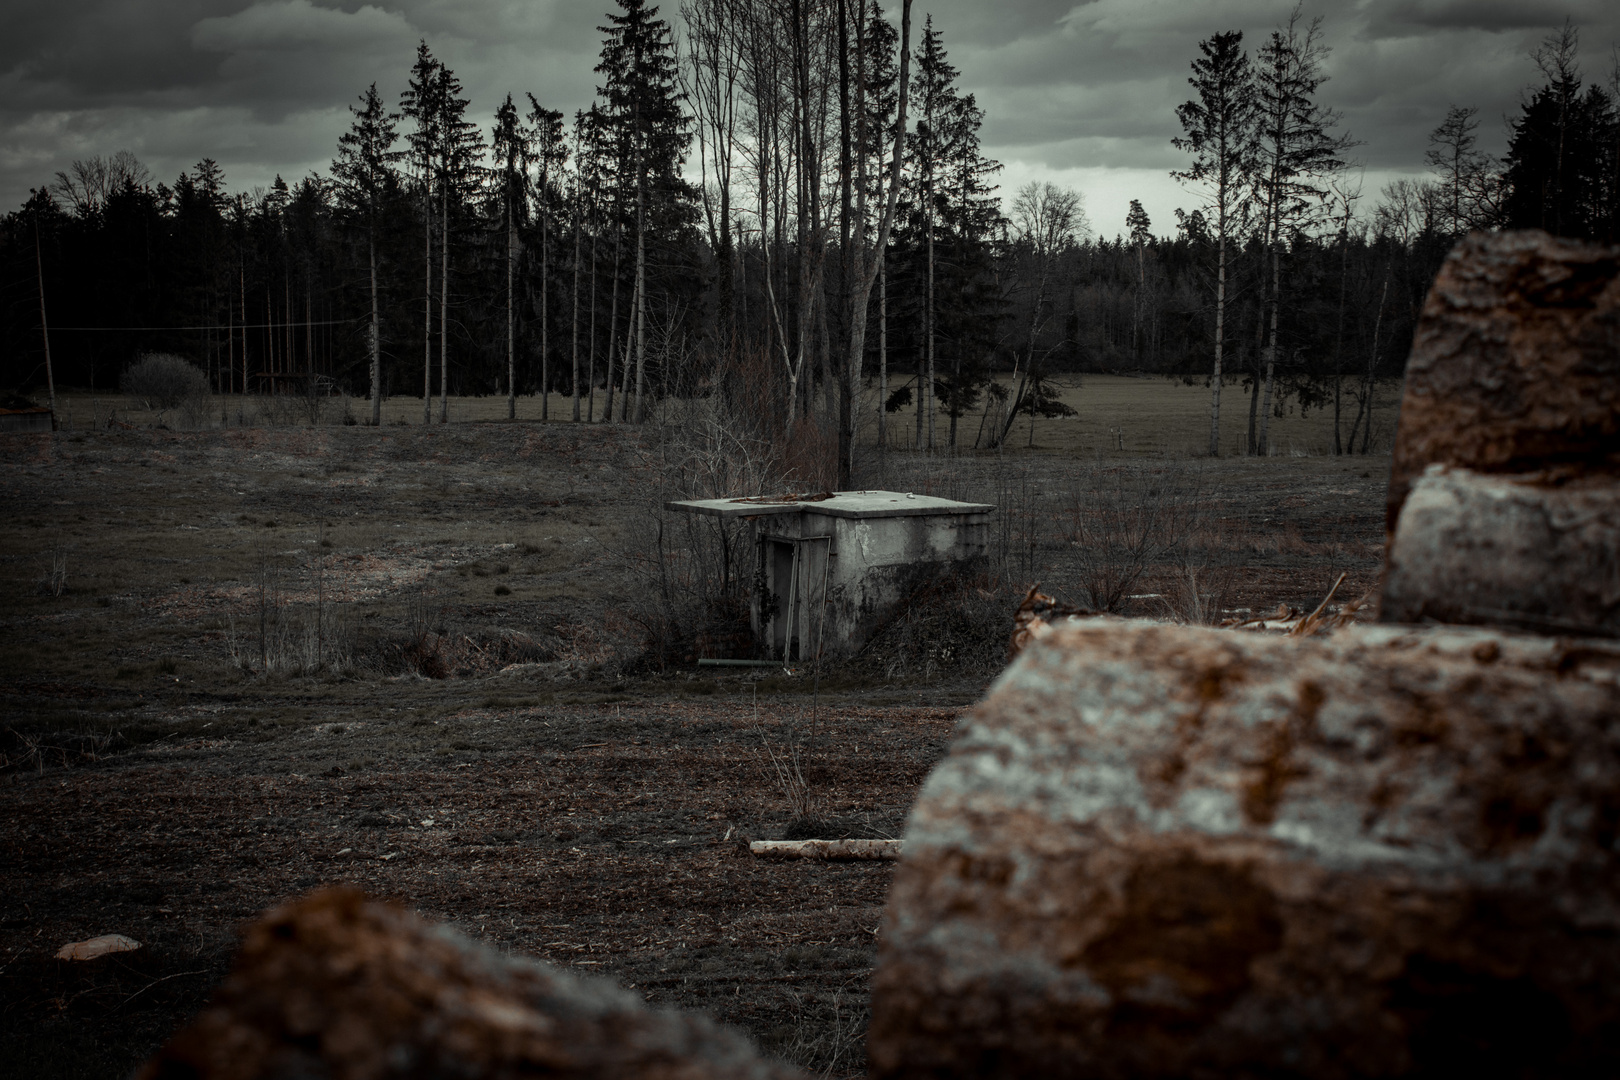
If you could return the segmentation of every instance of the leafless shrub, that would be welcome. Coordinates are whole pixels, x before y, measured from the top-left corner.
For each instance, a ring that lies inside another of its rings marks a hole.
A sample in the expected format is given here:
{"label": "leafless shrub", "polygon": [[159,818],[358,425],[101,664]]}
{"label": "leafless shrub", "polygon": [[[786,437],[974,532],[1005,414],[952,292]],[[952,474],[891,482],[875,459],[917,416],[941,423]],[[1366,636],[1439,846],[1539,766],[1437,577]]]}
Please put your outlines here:
{"label": "leafless shrub", "polygon": [[53,546],[47,553],[49,566],[42,571],[40,576],[36,581],[36,592],[42,596],[60,597],[68,591],[67,576],[67,552],[59,546]]}
{"label": "leafless shrub", "polygon": [[1099,463],[1082,472],[1067,489],[1058,523],[1059,536],[1073,551],[1076,581],[1088,607],[1115,612],[1150,567],[1176,560],[1205,520],[1206,510],[1198,475],[1179,466],[1105,465]]}
{"label": "leafless shrub", "polygon": [[348,674],[354,670],[354,628],[347,609],[327,599],[325,557],[320,555],[300,576],[297,600],[288,587],[288,573],[264,551],[259,552],[248,617],[240,626],[233,615],[229,620],[226,646],[233,663],[248,674],[305,676],[319,673]]}
{"label": "leafless shrub", "polygon": [[838,991],[832,994],[830,1018],[823,1010],[809,1008],[798,992],[784,988],[791,1001],[789,1011],[795,1020],[770,1048],[781,1059],[809,1070],[824,1080],[847,1075],[864,1075],[858,1060],[870,1014],[866,1007],[847,1007]]}
{"label": "leafless shrub", "polygon": [[0,730],[0,773],[30,770],[41,773],[47,768],[92,763],[127,744],[116,732],[90,729],[36,733],[23,732],[9,726]]}
{"label": "leafless shrub", "polygon": [[154,353],[143,355],[121,374],[120,387],[124,393],[141,400],[147,408],[156,412],[161,424],[165,412],[180,409],[188,420],[209,411],[211,389],[207,377],[203,371],[182,357],[171,354]]}
{"label": "leafless shrub", "polygon": [[655,440],[644,460],[658,478],[644,512],[633,516],[630,539],[617,555],[639,582],[638,599],[621,611],[624,618],[638,627],[643,644],[640,664],[653,667],[695,660],[700,653],[748,654],[752,647],[747,626],[758,561],[747,522],[664,510],[667,501],[731,497],[804,488],[785,459],[776,431],[757,417],[736,415],[724,394],[692,400],[680,415],[669,417],[652,432]]}

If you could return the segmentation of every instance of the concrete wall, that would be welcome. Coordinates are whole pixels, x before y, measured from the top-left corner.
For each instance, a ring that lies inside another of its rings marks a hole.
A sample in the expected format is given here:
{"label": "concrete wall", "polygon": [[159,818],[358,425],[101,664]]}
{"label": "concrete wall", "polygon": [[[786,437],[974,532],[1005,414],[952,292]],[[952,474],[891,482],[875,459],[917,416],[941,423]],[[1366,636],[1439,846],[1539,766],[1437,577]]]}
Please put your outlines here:
{"label": "concrete wall", "polygon": [[[784,636],[801,644],[790,654],[793,659],[810,659],[819,640],[825,656],[847,655],[858,650],[912,592],[936,578],[952,575],[985,555],[989,538],[989,514],[981,513],[855,518],[820,514],[808,509],[802,514],[772,516],[755,522],[756,538],[761,543],[767,588],[778,597],[781,608],[769,622],[755,612],[754,630],[765,638],[771,656],[781,656]],[[789,603],[790,570],[783,556],[786,544],[796,544],[799,551],[798,603]]]}

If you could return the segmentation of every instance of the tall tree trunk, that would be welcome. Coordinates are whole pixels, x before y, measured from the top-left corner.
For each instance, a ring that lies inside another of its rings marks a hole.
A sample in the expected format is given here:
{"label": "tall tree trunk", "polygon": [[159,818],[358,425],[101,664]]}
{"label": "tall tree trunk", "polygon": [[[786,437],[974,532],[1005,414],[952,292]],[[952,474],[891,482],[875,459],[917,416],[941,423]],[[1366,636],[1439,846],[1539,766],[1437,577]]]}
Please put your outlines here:
{"label": "tall tree trunk", "polygon": [[515,243],[513,234],[511,184],[509,176],[506,197],[506,238],[507,242],[506,261],[506,328],[507,332],[508,420],[515,420],[515,334],[513,304],[513,263]]}
{"label": "tall tree trunk", "polygon": [[1367,371],[1364,386],[1365,424],[1361,447],[1361,455],[1369,454],[1372,426],[1373,398],[1375,387],[1375,375],[1380,343],[1382,317],[1386,303],[1390,276],[1390,264],[1386,264],[1386,272],[1381,294],[1380,302],[1376,318],[1372,346],[1369,355]]}
{"label": "tall tree trunk", "polygon": [[[886,267],[882,265],[882,258],[880,252],[879,285],[879,390],[877,409],[878,415],[878,447],[881,456],[887,450],[886,425],[888,390],[887,309]],[[864,311],[859,315],[864,319]]]}
{"label": "tall tree trunk", "polygon": [[636,354],[635,375],[635,397],[632,422],[639,424],[644,421],[645,362],[646,358],[645,337],[646,283],[645,272],[645,255],[644,236],[638,225],[636,303],[634,313],[636,328],[635,350]]}
{"label": "tall tree trunk", "polygon": [[[893,222],[903,162],[903,151],[909,82],[911,0],[902,0],[902,6],[897,114],[891,165],[891,175],[884,213],[870,252],[863,245],[859,280],[852,299],[850,325],[851,341],[850,352],[853,385],[860,386],[860,367],[863,358],[868,306],[872,287],[881,267]],[[856,467],[855,455],[858,442],[852,436],[858,428],[858,396],[852,396],[849,420],[851,435],[847,468],[841,468],[841,486],[846,486]],[[860,193],[863,198],[865,186],[863,182]]]}
{"label": "tall tree trunk", "polygon": [[542,169],[541,183],[537,207],[541,228],[541,272],[540,276],[541,314],[541,421],[549,421],[549,394],[551,386],[549,378],[549,223],[546,203],[548,178],[546,170]]}
{"label": "tall tree trunk", "polygon": [[368,234],[368,249],[370,280],[369,356],[370,362],[371,417],[370,422],[372,426],[380,426],[381,388],[380,347],[377,274],[374,236]]}
{"label": "tall tree trunk", "polygon": [[925,417],[927,410],[927,390],[925,383],[928,362],[926,342],[927,334],[927,314],[925,308],[921,314],[915,361],[915,371],[914,450],[921,450],[924,446]]}
{"label": "tall tree trunk", "polygon": [[635,351],[636,355],[635,394],[633,422],[640,425],[644,419],[645,357],[645,323],[644,319],[646,303],[645,253],[646,198],[645,154],[638,131],[636,162],[637,174],[637,221],[636,281],[635,290],[637,300],[633,314],[635,321]]}
{"label": "tall tree trunk", "polygon": [[1334,364],[1334,390],[1333,454],[1338,457],[1344,453],[1341,438],[1342,388],[1343,362],[1342,352],[1348,269],[1349,237],[1347,227],[1343,242],[1344,246],[1341,257],[1341,285],[1336,326]]}
{"label": "tall tree trunk", "polygon": [[239,260],[239,278],[240,308],[244,324],[242,334],[243,349],[242,354],[242,392],[244,396],[249,392],[249,342],[247,330],[247,321],[245,295],[245,264]]}
{"label": "tall tree trunk", "polygon": [[1251,367],[1251,385],[1249,405],[1247,440],[1247,454],[1252,457],[1258,453],[1258,412],[1263,370],[1262,359],[1263,355],[1266,306],[1264,295],[1264,278],[1262,269],[1262,297],[1257,309],[1256,334]]}
{"label": "tall tree trunk", "polygon": [[[851,258],[850,245],[852,205],[851,188],[853,180],[848,8],[849,0],[838,0],[837,17],[839,100],[839,175],[840,221],[838,312],[835,322],[841,330],[846,330],[852,317],[850,287]],[[854,397],[861,390],[851,382],[852,360],[846,353],[837,365],[838,406],[834,421],[838,437],[837,459],[841,464],[849,459],[854,435],[847,422]],[[837,484],[841,489],[850,486],[845,482]]]}
{"label": "tall tree trunk", "polygon": [[594,180],[592,201],[593,223],[590,253],[590,298],[587,381],[586,423],[595,423],[594,401],[595,397],[595,363],[598,337],[597,326],[598,287],[597,283],[599,226],[594,220],[595,203]]}
{"label": "tall tree trunk", "polygon": [[961,380],[961,349],[959,344],[953,363],[948,443],[952,451],[956,449]]}
{"label": "tall tree trunk", "polygon": [[440,307],[440,424],[448,423],[448,352],[447,348],[448,270],[448,190],[449,186],[447,182],[442,192]]}
{"label": "tall tree trunk", "polygon": [[622,229],[615,223],[612,294],[610,306],[610,332],[607,353],[607,366],[605,382],[605,402],[603,419],[607,422],[614,422],[615,387],[614,383],[618,325],[617,316],[620,276]]}
{"label": "tall tree trunk", "polygon": [[433,291],[431,270],[432,264],[432,234],[431,193],[424,199],[425,277],[424,308],[424,378],[423,391],[424,425],[431,424],[432,384],[431,376],[432,372],[431,356]]}
{"label": "tall tree trunk", "polygon": [[1278,327],[1280,303],[1280,251],[1274,246],[1272,252],[1271,301],[1268,342],[1265,353],[1265,379],[1260,421],[1259,454],[1265,456],[1270,454],[1269,439],[1269,426],[1278,344]]}
{"label": "tall tree trunk", "polygon": [[1209,456],[1219,457],[1219,434],[1220,400],[1223,378],[1225,313],[1226,301],[1226,239],[1224,227],[1218,241],[1218,258],[1215,345],[1210,413]]}
{"label": "tall tree trunk", "polygon": [[[582,251],[582,209],[580,202],[583,193],[576,182],[574,214],[575,218],[572,284],[571,341],[571,377],[572,419],[574,423],[579,423],[581,419],[579,336],[579,305],[580,263]],[[578,150],[576,141],[576,159]]]}
{"label": "tall tree trunk", "polygon": [[1142,317],[1142,294],[1145,287],[1145,244],[1139,240],[1137,244],[1138,264],[1138,285],[1133,306],[1133,327],[1132,346],[1133,358],[1139,365],[1141,361],[1140,332]]}
{"label": "tall tree trunk", "polygon": [[925,222],[927,249],[927,275],[925,323],[926,327],[927,375],[927,448],[931,451],[935,449],[936,406],[935,395],[936,382],[935,313],[935,258],[932,213],[933,215],[931,183],[930,177],[928,206],[925,211]]}
{"label": "tall tree trunk", "polygon": [[295,311],[290,283],[290,269],[284,271],[284,288],[285,318],[283,322],[283,334],[288,373],[296,376],[298,372],[296,350],[296,337],[292,317]]}
{"label": "tall tree trunk", "polygon": [[56,402],[53,368],[51,358],[42,263],[42,258],[37,217],[36,213],[35,220],[36,256],[36,267],[39,285],[39,299],[41,318],[41,329],[48,386],[49,406],[53,414],[53,427]]}

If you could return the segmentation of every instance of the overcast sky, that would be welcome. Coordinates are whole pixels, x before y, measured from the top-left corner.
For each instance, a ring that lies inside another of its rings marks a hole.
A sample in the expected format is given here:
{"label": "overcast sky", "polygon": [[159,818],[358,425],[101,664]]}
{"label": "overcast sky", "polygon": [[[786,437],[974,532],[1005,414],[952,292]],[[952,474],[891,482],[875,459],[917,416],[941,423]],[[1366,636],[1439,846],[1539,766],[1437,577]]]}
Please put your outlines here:
{"label": "overcast sky", "polygon": [[[112,0],[3,0],[5,33],[0,41],[0,209],[12,209],[74,159],[131,149],[165,183],[206,155],[222,163],[233,191],[327,169],[350,104],[374,80],[388,101],[398,101],[419,38],[459,75],[484,126],[505,93],[527,93],[568,114],[590,102],[605,0]],[[1185,79],[1199,40],[1219,30],[1242,29],[1251,47],[1288,15],[1293,0],[914,0],[917,24],[930,11],[962,80],[985,110],[984,152],[1004,163],[1003,194],[1032,179],[1049,179],[1082,191],[1093,227],[1109,236],[1122,230],[1129,198],[1141,198],[1159,233],[1173,232],[1173,208],[1196,204],[1166,174],[1186,160],[1168,141],[1180,131],[1173,108],[1191,93]],[[1537,74],[1528,51],[1567,16],[1582,29],[1582,65],[1589,80],[1607,78],[1620,34],[1620,4],[1610,0],[1374,0],[1333,4],[1317,1],[1305,13],[1323,15],[1331,78],[1319,95],[1358,140],[1368,204],[1389,178],[1422,173],[1427,135],[1453,103],[1480,107],[1482,148],[1498,153],[1505,147],[1504,120]]]}

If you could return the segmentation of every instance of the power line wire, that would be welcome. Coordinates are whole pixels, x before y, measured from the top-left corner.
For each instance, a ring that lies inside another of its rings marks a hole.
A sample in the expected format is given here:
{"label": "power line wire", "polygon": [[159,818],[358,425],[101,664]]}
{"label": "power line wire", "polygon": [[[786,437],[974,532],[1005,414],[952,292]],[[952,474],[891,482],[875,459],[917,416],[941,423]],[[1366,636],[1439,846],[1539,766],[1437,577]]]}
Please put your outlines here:
{"label": "power line wire", "polygon": [[107,327],[69,327],[55,326],[49,327],[52,333],[59,331],[92,332],[167,331],[244,330],[296,328],[349,324],[361,321],[370,316],[360,316],[352,319],[284,323],[249,324],[227,324],[207,326],[173,326],[165,327],[143,326]]}

